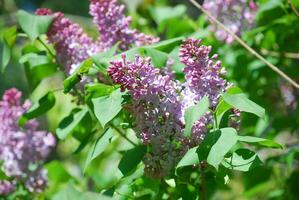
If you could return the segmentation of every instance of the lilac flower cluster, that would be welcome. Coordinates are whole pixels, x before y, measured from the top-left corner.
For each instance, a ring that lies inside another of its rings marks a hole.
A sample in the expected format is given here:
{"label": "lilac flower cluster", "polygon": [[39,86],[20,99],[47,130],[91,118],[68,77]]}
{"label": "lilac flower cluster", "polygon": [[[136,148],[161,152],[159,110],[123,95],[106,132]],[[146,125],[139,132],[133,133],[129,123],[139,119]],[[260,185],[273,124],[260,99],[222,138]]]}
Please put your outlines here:
{"label": "lilac flower cluster", "polygon": [[166,175],[178,160],[179,156],[183,153],[181,148],[177,147],[183,140],[181,133],[183,126],[181,119],[181,111],[180,100],[178,94],[178,90],[180,90],[180,85],[169,76],[167,75],[162,75],[159,69],[154,68],[149,58],[146,59],[136,56],[134,62],[127,61],[124,54],[122,61],[114,61],[108,71],[114,82],[121,85],[122,90],[127,89],[133,98],[133,102],[128,108],[133,114],[136,120],[136,127],[135,129],[138,134],[138,136],[145,144],[149,144],[152,151],[148,153],[145,159],[145,169],[146,173],[153,177],[160,177]]}
{"label": "lilac flower cluster", "polygon": [[[55,19],[47,34],[49,42],[53,44],[57,53],[58,61],[65,67],[65,71],[68,75],[75,71],[79,64],[93,54],[106,51],[116,44],[119,43],[120,50],[127,50],[133,45],[140,46],[153,43],[159,41],[159,38],[155,38],[151,36],[140,33],[137,30],[129,28],[131,21],[130,17],[127,17],[123,14],[124,10],[124,5],[118,6],[116,0],[90,0],[90,13],[93,17],[93,21],[96,25],[100,34],[99,38],[95,41],[87,35],[81,27],[77,24],[72,22],[61,13],[60,12],[54,13]],[[51,10],[42,8],[36,11],[36,15],[52,15],[53,13]]]}
{"label": "lilac flower cluster", "polygon": [[[63,13],[58,12],[54,14],[55,18],[47,34],[49,42],[53,44],[57,52],[57,59],[64,67],[65,73],[69,74],[73,73],[80,63],[86,59],[93,54],[94,54],[103,50],[100,46],[96,45],[93,41],[84,31],[78,24],[72,22],[67,18],[65,17]],[[54,13],[48,9],[43,8],[37,10],[35,14],[42,15],[51,15]]]}
{"label": "lilac flower cluster", "polygon": [[212,115],[208,113],[199,119],[194,125],[192,129],[192,138],[187,138],[183,136],[183,132],[185,124],[183,116],[188,107],[196,104],[205,96],[209,97],[212,110],[218,104],[220,93],[224,91],[228,85],[226,81],[220,77],[224,73],[222,69],[220,61],[214,61],[217,56],[208,57],[212,48],[201,45],[201,40],[187,39],[181,47],[180,54],[181,61],[186,65],[184,69],[186,82],[182,83],[176,81],[172,75],[154,67],[149,58],[144,59],[136,56],[134,62],[127,61],[124,54],[122,61],[115,61],[111,62],[112,66],[107,70],[114,82],[121,85],[122,90],[127,90],[132,97],[132,103],[127,107],[135,118],[136,123],[135,130],[142,142],[149,145],[150,150],[145,157],[144,161],[146,174],[152,177],[161,177],[169,174],[171,170],[181,158],[188,148],[199,144],[208,130],[207,125],[212,122]]}
{"label": "lilac flower cluster", "polygon": [[147,44],[151,44],[159,41],[159,39],[151,36],[140,33],[135,29],[130,29],[131,17],[126,17],[124,14],[124,9],[125,9],[124,5],[117,5],[117,0],[91,0],[90,7],[90,13],[93,17],[93,22],[97,27],[99,31],[100,35],[99,42],[105,49],[110,48],[118,42],[120,42],[120,50],[127,50],[134,44],[137,46],[141,46]]}
{"label": "lilac flower cluster", "polygon": [[4,93],[3,98],[0,102],[0,160],[2,163],[1,169],[13,182],[5,181],[0,182],[0,194],[4,195],[12,191],[14,187],[14,182],[21,182],[31,192],[40,192],[47,186],[47,171],[41,168],[43,161],[49,154],[51,150],[55,145],[55,139],[52,134],[44,131],[37,131],[38,122],[34,120],[29,121],[23,129],[18,126],[18,118],[30,107],[30,103],[27,99],[24,104],[21,104],[21,92],[14,88],[12,88]]}
{"label": "lilac flower cluster", "polygon": [[[210,1],[205,1],[203,7],[212,14],[213,18],[214,17],[222,23],[234,33],[240,36],[244,30],[251,29],[254,25],[256,12],[258,7],[253,0],[249,0],[249,2],[246,0],[208,0]],[[218,39],[227,43],[233,42],[233,37],[220,28],[214,24],[210,24],[210,28],[215,34]]]}

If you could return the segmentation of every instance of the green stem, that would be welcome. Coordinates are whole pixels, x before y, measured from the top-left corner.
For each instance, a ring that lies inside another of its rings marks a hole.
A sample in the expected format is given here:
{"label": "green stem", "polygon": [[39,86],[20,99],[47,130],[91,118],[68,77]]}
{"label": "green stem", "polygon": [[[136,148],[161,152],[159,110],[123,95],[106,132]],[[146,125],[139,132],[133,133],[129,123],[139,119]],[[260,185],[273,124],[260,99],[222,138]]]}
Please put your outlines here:
{"label": "green stem", "polygon": [[39,36],[37,39],[37,41],[38,41],[43,45],[50,54],[51,56],[55,58],[55,55],[51,50],[42,40],[42,38],[41,40]]}
{"label": "green stem", "polygon": [[117,131],[119,134],[131,144],[136,147],[137,145],[138,147],[138,145],[134,143],[131,139],[129,139],[123,131],[116,126],[111,123],[110,124],[109,123],[110,127]]}

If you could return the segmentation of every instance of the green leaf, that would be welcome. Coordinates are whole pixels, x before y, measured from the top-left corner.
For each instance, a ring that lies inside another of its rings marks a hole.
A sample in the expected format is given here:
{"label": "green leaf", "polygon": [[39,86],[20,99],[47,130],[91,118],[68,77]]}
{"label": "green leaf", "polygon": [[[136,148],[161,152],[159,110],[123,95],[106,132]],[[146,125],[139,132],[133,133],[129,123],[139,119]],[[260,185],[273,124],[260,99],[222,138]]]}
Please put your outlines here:
{"label": "green leaf", "polygon": [[54,92],[49,92],[46,94],[40,99],[26,112],[21,117],[19,121],[20,126],[24,126],[28,120],[35,118],[44,114],[50,110],[55,104],[56,101],[55,96],[53,93]]}
{"label": "green leaf", "polygon": [[250,136],[238,136],[238,141],[248,143],[250,143],[262,146],[262,147],[275,148],[279,148],[283,149],[283,146],[280,144],[272,140],[256,137]]}
{"label": "green leaf", "polygon": [[264,118],[265,116],[265,109],[255,103],[247,98],[245,95],[246,94],[237,94],[231,95],[233,94],[224,93],[222,96],[225,102],[241,111],[242,111],[254,114],[258,116],[259,117]]}
{"label": "green leaf", "polygon": [[191,135],[191,131],[193,126],[195,122],[209,110],[209,101],[208,97],[204,96],[197,104],[188,108],[187,109],[184,116],[185,122],[184,136],[188,137],[189,136]]}
{"label": "green leaf", "polygon": [[118,167],[124,176],[126,176],[132,172],[142,160],[146,152],[146,146],[142,145],[138,146],[136,146],[136,147],[127,151],[126,151],[119,164]]}
{"label": "green leaf", "polygon": [[188,166],[196,164],[200,163],[199,162],[199,157],[198,159],[197,148],[199,147],[194,147],[188,150],[188,151],[180,161],[176,167],[177,169],[181,167]]}
{"label": "green leaf", "polygon": [[94,159],[100,155],[107,147],[110,143],[110,141],[113,135],[113,133],[112,129],[109,128],[97,139],[90,149],[84,166],[84,171],[86,170],[89,165],[92,161]]}
{"label": "green leaf", "polygon": [[67,182],[70,178],[71,180],[71,176],[65,169],[65,168],[61,162],[56,161],[52,161],[52,162],[46,164],[45,167],[48,171],[48,176],[50,181],[53,181],[59,183]]}
{"label": "green leaf", "polygon": [[117,89],[109,95],[108,96],[104,96],[97,98],[92,99],[92,101],[94,108],[94,112],[97,118],[103,127],[110,121],[121,111],[122,107],[122,100],[123,102],[122,94],[120,91],[120,89]]}
{"label": "green leaf", "polygon": [[3,30],[3,32],[1,36],[1,60],[0,64],[1,64],[0,68],[0,72],[3,73],[4,73],[5,69],[8,64],[11,57],[11,49],[14,45],[16,41],[17,35],[17,30],[16,26],[14,26]]}
{"label": "green leaf", "polygon": [[67,93],[71,91],[77,83],[79,83],[81,80],[82,75],[87,74],[92,66],[93,66],[93,62],[92,59],[85,59],[87,60],[83,61],[73,74],[64,80],[63,84],[64,86],[64,93]]}
{"label": "green leaf", "polygon": [[[33,91],[37,87],[41,81],[50,76],[56,73],[58,68],[57,64],[52,62],[52,60],[45,55],[39,55],[38,53],[42,54],[44,52],[41,52],[29,46],[25,48],[23,52],[27,51],[25,55],[24,53],[21,59],[20,58],[20,63],[24,63],[26,75],[28,81]],[[37,53],[34,52],[37,51]]]}
{"label": "green leaf", "polygon": [[80,131],[83,132],[86,130],[86,131],[90,129],[91,121],[92,120],[88,121],[90,118],[89,112],[87,107],[82,108],[84,109],[74,109],[71,113],[71,114],[64,118],[59,124],[57,130],[56,128],[56,133],[59,139],[64,139],[71,133],[77,130],[76,129],[76,128],[81,129],[83,128],[84,129]]}
{"label": "green leaf", "polygon": [[107,68],[110,64],[111,57],[113,57],[116,53],[118,45],[117,43],[116,45],[115,45],[107,51],[95,54],[91,56],[92,61],[93,61],[98,68],[101,73],[105,74],[108,72],[106,70]]}
{"label": "green leaf", "polygon": [[39,16],[31,14],[23,10],[19,10],[17,14],[17,19],[20,25],[23,30],[29,37],[33,42],[38,36],[39,36],[47,32],[51,24],[54,19],[54,16]]}
{"label": "green leaf", "polygon": [[[220,125],[223,116],[228,110],[232,109],[232,106],[225,101],[224,101],[223,97],[221,97],[219,102],[217,106],[215,111],[216,111],[217,124]],[[232,94],[230,95],[242,93],[242,90],[240,88],[236,87],[231,87],[225,92],[228,94]]]}
{"label": "green leaf", "polygon": [[207,158],[207,162],[211,165],[218,169],[219,164],[221,163],[224,158],[224,157],[237,142],[237,133],[235,129],[231,128],[222,128],[224,129],[220,129],[221,134],[216,143],[212,146],[208,156]]}
{"label": "green leaf", "polygon": [[178,5],[174,7],[151,7],[150,9],[150,13],[152,17],[158,25],[167,20],[180,17],[184,14],[185,14],[186,10],[186,6],[184,5]]}
{"label": "green leaf", "polygon": [[219,164],[221,163],[225,156],[237,142],[237,133],[235,129],[231,128],[222,128],[224,129],[217,130],[213,132],[208,133],[201,144],[199,146],[197,152],[199,157],[199,161],[205,161],[205,160],[216,169],[218,170]]}
{"label": "green leaf", "polygon": [[168,59],[168,54],[165,53],[161,51],[151,48],[144,48],[144,52],[145,56],[150,57],[151,57],[153,63],[155,67],[160,68],[161,68],[165,67]]}
{"label": "green leaf", "polygon": [[155,49],[163,52],[170,53],[176,46],[180,45],[182,41],[185,38],[183,37],[179,37],[171,39],[167,40],[164,40],[160,42],[150,45],[146,46],[147,47]]}
{"label": "green leaf", "polygon": [[227,158],[224,159],[222,163],[223,166],[229,169],[241,171],[248,171],[253,169],[256,167],[261,165],[262,163],[257,154],[254,152],[248,149],[239,149],[234,152],[233,153],[231,157]]}

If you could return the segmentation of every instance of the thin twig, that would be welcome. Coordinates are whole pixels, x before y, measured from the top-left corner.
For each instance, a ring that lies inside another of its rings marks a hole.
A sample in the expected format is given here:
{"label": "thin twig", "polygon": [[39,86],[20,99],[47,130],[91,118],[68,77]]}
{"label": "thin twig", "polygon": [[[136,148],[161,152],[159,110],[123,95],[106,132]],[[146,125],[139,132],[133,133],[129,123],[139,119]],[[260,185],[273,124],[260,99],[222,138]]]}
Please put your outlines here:
{"label": "thin twig", "polygon": [[299,17],[299,12],[292,3],[291,0],[288,0],[288,3],[291,8],[295,14]]}
{"label": "thin twig", "polygon": [[280,52],[270,51],[266,49],[261,49],[261,54],[268,56],[277,57],[283,57],[291,59],[299,59],[299,53],[287,52]]}
{"label": "thin twig", "polygon": [[51,55],[51,56],[55,58],[55,56],[53,52],[51,50],[42,40],[42,38],[41,40],[39,36],[37,39],[46,49]]}
{"label": "thin twig", "polygon": [[137,144],[135,144],[132,140],[127,137],[125,133],[121,132],[123,131],[121,130],[116,126],[111,123],[109,124],[110,126],[111,127],[115,130],[125,139],[134,146],[135,146],[136,148]]}
{"label": "thin twig", "polygon": [[229,34],[238,42],[247,50],[256,57],[269,67],[275,72],[291,84],[296,88],[299,89],[299,84],[297,83],[293,80],[287,75],[277,67],[268,61],[262,56],[253,49],[246,44],[243,40],[230,30],[224,25],[215,18],[199,4],[194,0],[189,0],[192,4],[209,17],[211,21],[212,21],[215,23]]}

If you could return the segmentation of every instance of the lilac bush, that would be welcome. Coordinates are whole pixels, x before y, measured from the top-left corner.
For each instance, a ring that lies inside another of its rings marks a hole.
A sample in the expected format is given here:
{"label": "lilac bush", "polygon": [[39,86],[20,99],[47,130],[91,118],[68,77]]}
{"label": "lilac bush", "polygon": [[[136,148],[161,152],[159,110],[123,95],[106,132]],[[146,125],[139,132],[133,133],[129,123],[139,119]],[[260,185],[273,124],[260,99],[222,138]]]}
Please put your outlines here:
{"label": "lilac bush", "polygon": [[22,115],[31,105],[27,99],[22,105],[21,100],[21,92],[14,88],[5,91],[0,104],[0,160],[2,163],[1,169],[5,174],[13,180],[13,182],[6,182],[8,181],[1,182],[1,194],[7,194],[13,190],[15,182],[22,182],[30,192],[40,192],[47,186],[47,171],[41,167],[44,161],[48,156],[55,145],[55,138],[51,133],[38,130],[38,122],[35,120],[30,120],[23,128],[18,126],[18,120]]}

